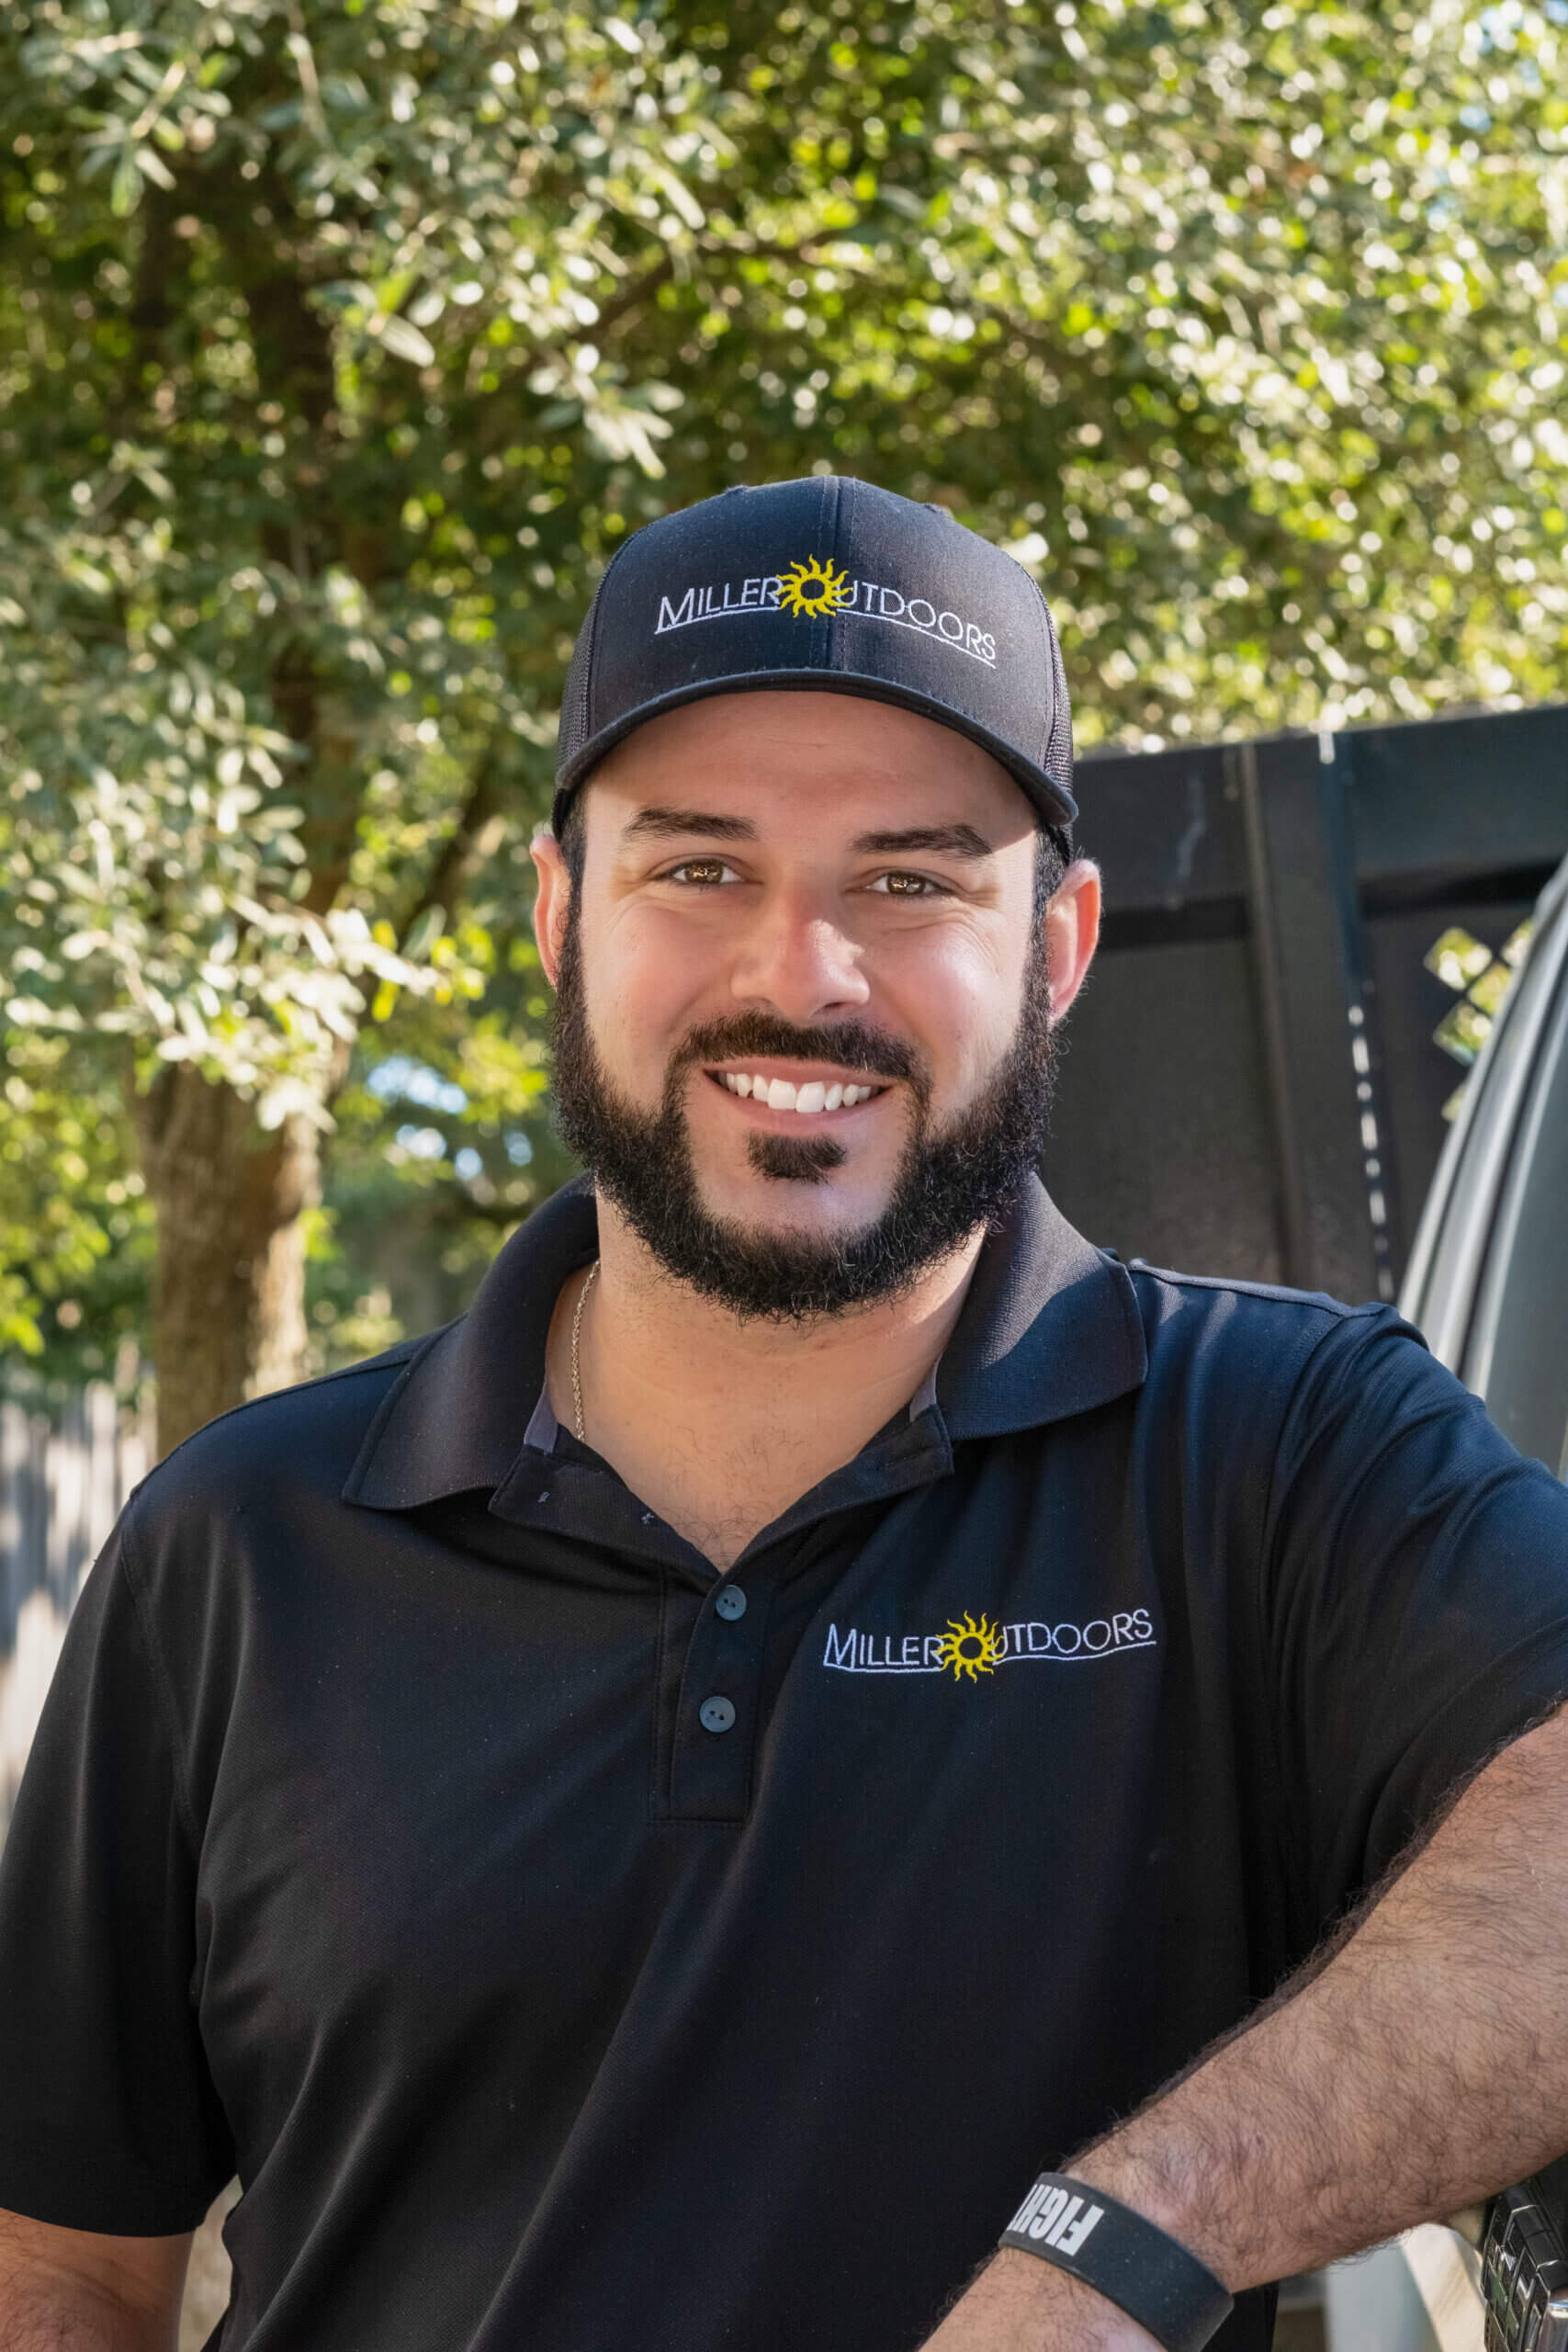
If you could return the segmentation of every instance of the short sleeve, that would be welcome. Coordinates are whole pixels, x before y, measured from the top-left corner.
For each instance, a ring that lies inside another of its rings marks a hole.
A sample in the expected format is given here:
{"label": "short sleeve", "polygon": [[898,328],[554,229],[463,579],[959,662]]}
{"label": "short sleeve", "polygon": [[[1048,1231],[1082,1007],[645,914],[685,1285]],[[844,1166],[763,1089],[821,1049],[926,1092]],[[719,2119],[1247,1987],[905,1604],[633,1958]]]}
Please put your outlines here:
{"label": "short sleeve", "polygon": [[229,2132],[205,2064],[195,2009],[197,1843],[184,1802],[157,1667],[134,1590],[124,1519],[81,1590],[19,1790],[0,1866],[0,2207],[59,2225],[123,2235],[172,2235],[194,2228],[234,2168]]}
{"label": "short sleeve", "polygon": [[1390,1312],[1343,1317],[1316,1349],[1297,1384],[1281,1432],[1265,1532],[1261,1627],[1266,1683],[1276,1692],[1276,1748],[1311,1917],[1329,1919],[1383,1872],[1461,1779],[1568,1696],[1568,1492],[1541,1464],[1522,1458],[1408,1327]]}

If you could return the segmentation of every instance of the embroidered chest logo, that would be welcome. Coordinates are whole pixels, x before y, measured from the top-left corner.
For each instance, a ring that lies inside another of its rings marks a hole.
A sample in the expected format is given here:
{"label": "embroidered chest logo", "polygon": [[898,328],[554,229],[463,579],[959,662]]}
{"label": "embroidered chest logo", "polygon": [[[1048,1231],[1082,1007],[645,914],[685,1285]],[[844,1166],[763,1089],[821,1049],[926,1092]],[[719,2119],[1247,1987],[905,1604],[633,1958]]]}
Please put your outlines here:
{"label": "embroidered chest logo", "polygon": [[897,1634],[829,1624],[822,1663],[825,1668],[857,1674],[949,1675],[954,1681],[974,1683],[1011,1664],[1082,1662],[1157,1645],[1149,1611],[1141,1608],[1085,1622],[1000,1621],[968,1611],[948,1622],[943,1633]]}
{"label": "embroidered chest logo", "polygon": [[1005,1655],[1005,1643],[998,1629],[984,1615],[976,1622],[967,1611],[961,1621],[949,1620],[947,1634],[940,1640],[937,1656],[940,1668],[951,1670],[955,1679],[967,1676],[972,1681],[983,1673],[990,1673]]}

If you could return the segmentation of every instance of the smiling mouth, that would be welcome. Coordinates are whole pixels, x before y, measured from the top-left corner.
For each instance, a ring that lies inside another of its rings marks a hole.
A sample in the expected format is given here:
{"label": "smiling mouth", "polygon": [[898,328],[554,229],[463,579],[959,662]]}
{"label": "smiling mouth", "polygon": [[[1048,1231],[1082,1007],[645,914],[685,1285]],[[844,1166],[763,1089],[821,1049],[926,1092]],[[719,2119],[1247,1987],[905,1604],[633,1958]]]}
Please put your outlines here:
{"label": "smiling mouth", "polygon": [[886,1084],[807,1081],[798,1085],[782,1079],[744,1073],[709,1072],[728,1091],[773,1110],[789,1111],[808,1118],[854,1107],[887,1091]]}

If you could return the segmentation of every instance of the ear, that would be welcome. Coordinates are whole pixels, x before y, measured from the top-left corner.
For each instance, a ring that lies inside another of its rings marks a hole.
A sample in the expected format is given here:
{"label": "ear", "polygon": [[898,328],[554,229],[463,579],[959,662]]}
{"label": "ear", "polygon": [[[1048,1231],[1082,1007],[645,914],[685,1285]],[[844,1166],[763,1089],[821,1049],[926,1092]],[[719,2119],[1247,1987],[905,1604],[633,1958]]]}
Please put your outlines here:
{"label": "ear", "polygon": [[549,827],[540,826],[532,839],[531,853],[538,880],[533,920],[536,939],[545,974],[552,988],[557,985],[562,943],[571,895],[571,883],[559,845]]}
{"label": "ear", "polygon": [[1099,936],[1101,904],[1101,879],[1099,867],[1089,859],[1077,859],[1071,865],[1049,903],[1045,917],[1047,967],[1050,978],[1053,1024],[1062,1019],[1078,993],[1092,960]]}

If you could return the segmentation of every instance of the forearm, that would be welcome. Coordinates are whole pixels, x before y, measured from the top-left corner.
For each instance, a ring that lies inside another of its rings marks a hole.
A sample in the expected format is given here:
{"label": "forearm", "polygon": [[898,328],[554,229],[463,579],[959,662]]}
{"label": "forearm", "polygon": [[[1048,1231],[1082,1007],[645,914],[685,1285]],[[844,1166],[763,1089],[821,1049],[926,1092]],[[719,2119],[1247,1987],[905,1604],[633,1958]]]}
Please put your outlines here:
{"label": "forearm", "polygon": [[1141,2210],[1196,2252],[1234,2291],[1311,2267],[1474,2201],[1568,2147],[1568,1844],[1560,1834],[1568,1788],[1568,1712],[1562,1712],[1495,1758],[1331,1958],[1139,2114],[1071,2164],[1073,2171]]}
{"label": "forearm", "polygon": [[30,2269],[8,2273],[0,2260],[0,2352],[166,2352],[171,2340],[166,2334],[150,2336],[144,2322],[118,2302],[78,2278]]}
{"label": "forearm", "polygon": [[[1235,2292],[1311,2268],[1475,2201],[1568,2148],[1568,1709],[1506,1749],[1476,1780],[1430,1839],[1328,1955],[1127,2122],[1062,2166],[1142,2212],[1193,2251]],[[1008,2249],[993,2258],[929,2341],[929,2352],[1148,2352],[1153,2339],[1094,2291],[1028,2253]]]}
{"label": "forearm", "polygon": [[41,2223],[0,2211],[0,2352],[175,2352],[188,2238],[118,2240]]}

